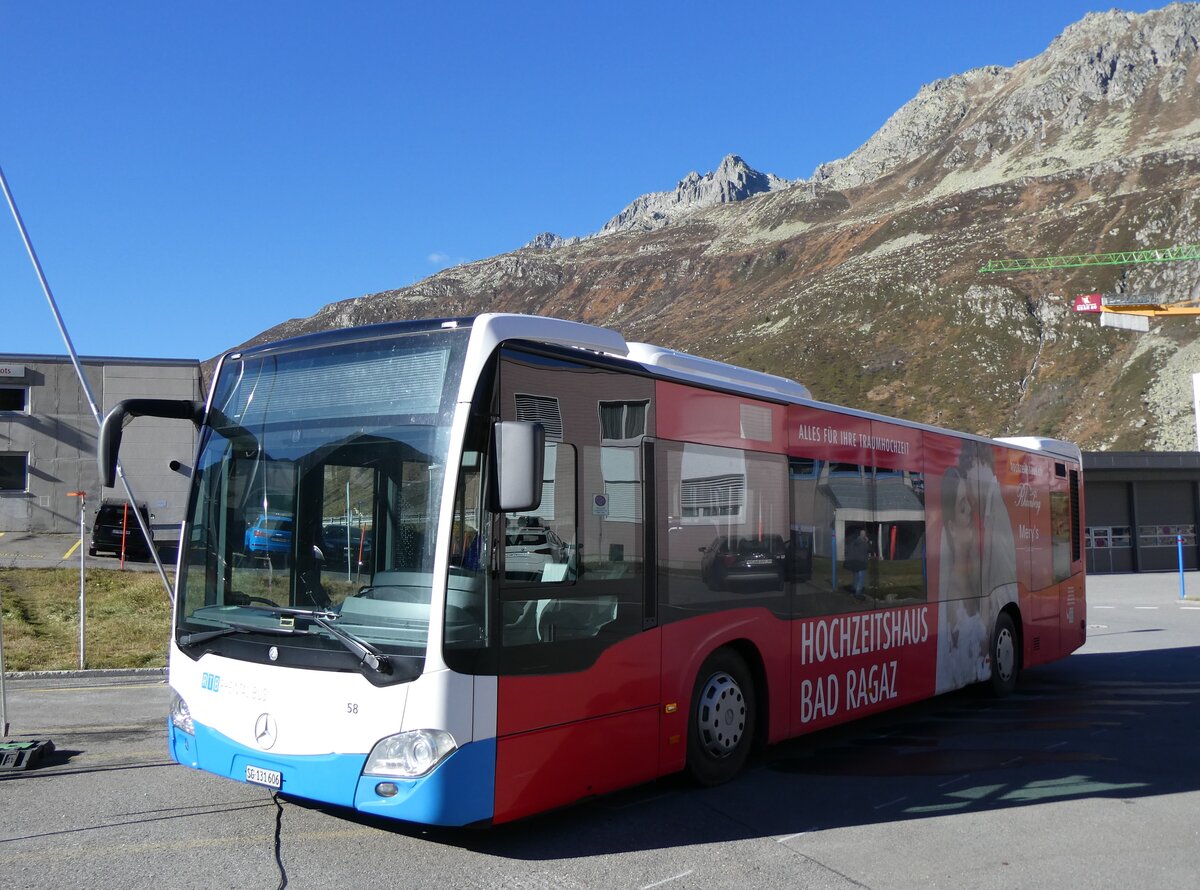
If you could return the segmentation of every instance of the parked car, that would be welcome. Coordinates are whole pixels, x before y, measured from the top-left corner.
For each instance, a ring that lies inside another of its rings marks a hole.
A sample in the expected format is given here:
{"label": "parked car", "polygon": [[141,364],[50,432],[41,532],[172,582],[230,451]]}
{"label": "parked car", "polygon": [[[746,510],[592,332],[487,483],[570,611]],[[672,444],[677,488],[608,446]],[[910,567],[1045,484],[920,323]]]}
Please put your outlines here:
{"label": "parked car", "polygon": [[760,538],[718,536],[707,548],[702,548],[701,575],[704,582],[712,590],[732,589],[736,587],[756,585],[779,589],[783,588],[787,558],[785,545],[781,535],[768,535]]}
{"label": "parked car", "polygon": [[569,561],[569,547],[554,531],[545,526],[522,523],[518,525],[511,525],[506,529],[505,550],[505,576],[511,580],[540,580],[544,574],[545,566],[552,564],[566,565]]}
{"label": "parked car", "polygon": [[[126,501],[104,499],[98,509],[93,522],[88,554],[94,556],[101,552],[119,555],[124,551],[125,556],[148,559],[150,552],[135,516]],[[149,529],[151,515],[144,504],[137,507]]]}
{"label": "parked car", "polygon": [[357,566],[360,558],[364,565],[370,565],[373,551],[373,533],[370,527],[350,527],[348,537],[346,525],[341,524],[329,524],[322,527],[321,551],[327,567],[345,566],[347,559],[347,545],[349,540],[350,561],[352,566]]}
{"label": "parked car", "polygon": [[246,529],[244,539],[244,549],[247,554],[259,556],[290,553],[292,540],[293,520],[290,515],[269,513],[259,515],[255,522]]}

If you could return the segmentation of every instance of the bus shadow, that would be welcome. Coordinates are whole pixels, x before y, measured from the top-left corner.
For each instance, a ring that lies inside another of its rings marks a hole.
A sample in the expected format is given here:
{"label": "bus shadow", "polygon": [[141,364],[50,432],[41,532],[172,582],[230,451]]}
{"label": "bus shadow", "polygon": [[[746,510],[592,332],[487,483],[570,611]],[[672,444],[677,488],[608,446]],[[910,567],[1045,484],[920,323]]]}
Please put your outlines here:
{"label": "bus shadow", "polygon": [[1026,673],[1016,694],[1000,701],[976,689],[965,690],[767,748],[740,779],[718,788],[700,789],[677,777],[488,831],[419,831],[426,839],[500,857],[543,860],[671,848],[750,838],[778,838],[833,829],[967,813],[991,812],[1043,803],[1086,798],[1135,799],[1200,789],[1200,770],[1188,747],[1200,732],[1200,647],[1108,654],[1082,654]]}

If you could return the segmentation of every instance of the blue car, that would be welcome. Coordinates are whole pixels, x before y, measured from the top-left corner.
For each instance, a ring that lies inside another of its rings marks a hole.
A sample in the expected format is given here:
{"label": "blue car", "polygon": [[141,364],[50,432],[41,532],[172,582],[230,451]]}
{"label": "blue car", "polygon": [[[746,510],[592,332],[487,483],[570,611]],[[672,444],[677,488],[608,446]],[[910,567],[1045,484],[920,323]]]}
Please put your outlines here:
{"label": "blue car", "polygon": [[254,523],[245,529],[244,549],[247,554],[256,555],[288,554],[291,549],[293,522],[291,515],[275,514],[261,514]]}

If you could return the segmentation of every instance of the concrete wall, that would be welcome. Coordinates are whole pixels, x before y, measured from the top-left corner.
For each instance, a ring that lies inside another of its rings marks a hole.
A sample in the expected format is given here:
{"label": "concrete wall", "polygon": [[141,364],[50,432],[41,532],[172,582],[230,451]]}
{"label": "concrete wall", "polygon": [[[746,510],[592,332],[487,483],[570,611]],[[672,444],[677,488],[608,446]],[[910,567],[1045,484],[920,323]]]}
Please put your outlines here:
{"label": "concrete wall", "polygon": [[[28,393],[25,412],[0,412],[0,455],[28,454],[27,490],[0,492],[0,531],[71,532],[79,528],[79,501],[68,492],[86,491],[88,527],[103,496],[125,500],[124,489],[100,489],[95,459],[97,427],[73,366],[66,356],[0,356],[0,363],[6,370],[22,372],[0,378],[0,385],[25,387]],[[196,438],[191,423],[139,418],[126,427],[121,456],[126,475],[138,500],[145,503],[153,514],[156,537],[175,538],[184,511]],[[88,384],[102,414],[122,399],[136,396],[200,399],[199,362],[86,357],[80,359]],[[181,462],[183,472],[172,472],[167,465],[172,458]]]}

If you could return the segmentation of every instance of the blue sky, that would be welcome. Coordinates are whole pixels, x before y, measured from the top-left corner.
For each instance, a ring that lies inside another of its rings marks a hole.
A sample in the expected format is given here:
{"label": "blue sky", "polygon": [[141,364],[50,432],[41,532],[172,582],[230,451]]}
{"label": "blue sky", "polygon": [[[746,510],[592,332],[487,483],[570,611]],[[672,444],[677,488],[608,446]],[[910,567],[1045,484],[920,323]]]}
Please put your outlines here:
{"label": "blue sky", "polygon": [[[1068,0],[933,0],[921,3],[610,2],[606,3],[146,2],[58,2],[8,3],[0,20],[0,161],[80,354],[209,358],[288,318],[310,315],[326,303],[412,284],[444,267],[513,250],[544,230],[567,236],[593,232],[641,193],[668,189],[690,171],[709,171],[732,152],[757,169],[794,179],[854,150],[925,83],[980,65],[1009,65],[1040,53],[1066,26],[1104,4]],[[10,215],[0,220],[0,299],[8,322],[0,333],[0,354],[66,351]],[[1133,3],[1124,9],[1143,12],[1160,4]]]}

